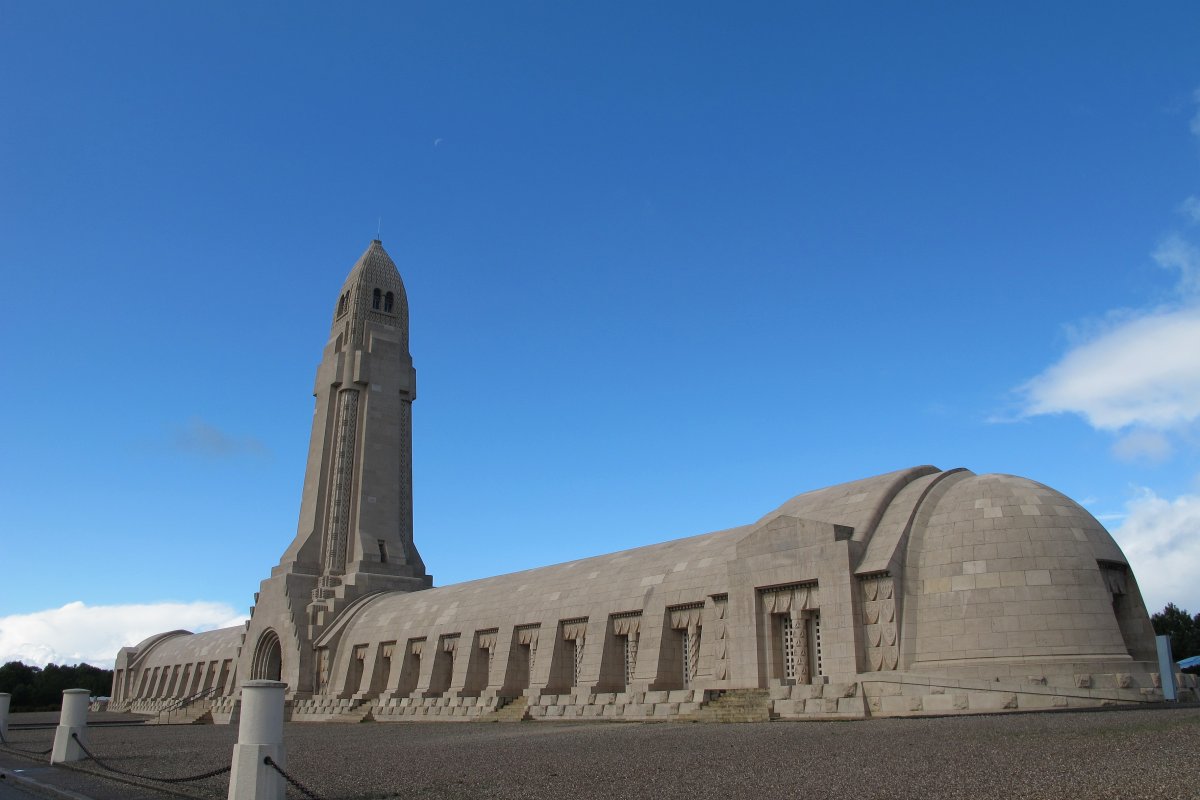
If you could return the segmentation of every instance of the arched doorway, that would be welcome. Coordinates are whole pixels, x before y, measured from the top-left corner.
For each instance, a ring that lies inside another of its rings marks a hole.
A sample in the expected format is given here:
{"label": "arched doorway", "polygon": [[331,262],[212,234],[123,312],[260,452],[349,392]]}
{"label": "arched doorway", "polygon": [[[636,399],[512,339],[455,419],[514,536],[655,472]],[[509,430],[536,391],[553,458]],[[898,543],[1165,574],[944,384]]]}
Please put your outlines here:
{"label": "arched doorway", "polygon": [[272,630],[268,629],[260,636],[253,658],[251,672],[251,679],[273,680],[277,681],[281,680],[282,665],[281,646],[278,635]]}

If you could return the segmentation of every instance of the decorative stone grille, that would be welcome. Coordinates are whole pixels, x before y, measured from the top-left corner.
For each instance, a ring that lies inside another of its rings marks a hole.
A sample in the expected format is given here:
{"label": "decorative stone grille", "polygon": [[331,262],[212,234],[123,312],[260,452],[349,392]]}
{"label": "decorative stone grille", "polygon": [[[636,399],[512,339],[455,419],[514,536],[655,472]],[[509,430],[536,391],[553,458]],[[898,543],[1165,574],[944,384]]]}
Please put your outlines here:
{"label": "decorative stone grille", "polygon": [[697,674],[699,662],[699,649],[704,602],[695,602],[667,608],[668,621],[671,628],[681,631],[682,678],[684,687],[690,687]]}
{"label": "decorative stone grille", "polygon": [[778,615],[780,624],[783,646],[783,654],[784,676],[786,680],[796,681],[798,677],[796,654],[796,633],[792,623],[791,614]]}
{"label": "decorative stone grille", "polygon": [[580,637],[573,640],[573,669],[572,686],[579,686],[582,669],[585,639],[584,637]]}
{"label": "decorative stone grille", "polygon": [[764,613],[778,618],[778,638],[784,678],[799,683],[810,683],[814,674],[820,674],[817,666],[819,645],[815,644],[811,628],[813,619],[817,619],[819,612],[819,587],[814,581],[758,589]]}
{"label": "decorative stone grille", "polygon": [[813,674],[819,676],[823,675],[823,665],[820,615],[819,611],[814,611],[809,614],[808,624],[812,627],[810,632],[812,641],[813,661]]}
{"label": "decorative stone grille", "polygon": [[623,637],[624,645],[624,675],[625,687],[627,688],[631,685],[636,673],[636,663],[639,638],[639,634],[635,633]]}
{"label": "decorative stone grille", "polygon": [[530,678],[532,678],[535,669],[540,628],[539,624],[526,625],[519,626],[515,629],[517,644],[528,648],[528,669]]}
{"label": "decorative stone grille", "polygon": [[629,687],[634,679],[638,646],[640,638],[640,625],[643,612],[637,611],[612,615],[611,620],[614,635],[621,638],[623,642],[624,680],[625,687]]}
{"label": "decorative stone grille", "polygon": [[316,650],[316,661],[315,670],[317,678],[317,694],[323,694],[328,684],[329,678],[329,653],[328,649],[323,647]]}
{"label": "decorative stone grille", "polygon": [[581,673],[588,618],[584,617],[561,621],[560,626],[564,642],[570,642],[572,665],[572,686],[578,686]]}

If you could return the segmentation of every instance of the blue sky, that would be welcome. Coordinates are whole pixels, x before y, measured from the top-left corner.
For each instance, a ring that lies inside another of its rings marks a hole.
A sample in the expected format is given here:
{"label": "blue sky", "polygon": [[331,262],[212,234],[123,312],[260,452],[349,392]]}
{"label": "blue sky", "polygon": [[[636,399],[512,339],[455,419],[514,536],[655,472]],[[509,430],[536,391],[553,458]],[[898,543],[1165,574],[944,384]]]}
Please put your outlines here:
{"label": "blue sky", "polygon": [[0,0],[0,324],[9,379],[0,425],[1,659],[101,661],[150,630],[211,627],[237,618],[294,534],[312,408],[311,385],[340,283],[378,227],[407,284],[420,392],[413,419],[417,543],[438,585],[749,523],[799,492],[921,463],[1031,476],[1083,502],[1119,536],[1152,607],[1170,600],[1200,612],[1200,426],[1200,6],[1190,2],[961,4],[637,3],[22,3]]}

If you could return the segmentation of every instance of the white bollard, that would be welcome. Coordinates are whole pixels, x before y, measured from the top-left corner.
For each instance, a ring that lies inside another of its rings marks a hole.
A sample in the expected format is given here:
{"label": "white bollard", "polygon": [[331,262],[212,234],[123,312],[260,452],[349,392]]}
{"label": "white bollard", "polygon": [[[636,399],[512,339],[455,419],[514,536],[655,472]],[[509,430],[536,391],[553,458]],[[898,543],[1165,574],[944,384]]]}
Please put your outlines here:
{"label": "white bollard", "polygon": [[62,705],[59,724],[56,730],[50,764],[83,760],[86,756],[78,741],[72,738],[72,733],[85,744],[87,743],[87,717],[90,691],[85,689],[69,689],[63,691]]}
{"label": "white bollard", "polygon": [[268,680],[251,680],[242,685],[238,743],[234,747],[229,787],[228,800],[285,800],[286,781],[275,769],[263,762],[268,755],[281,768],[286,769],[286,759],[283,741],[283,720],[286,683]]}
{"label": "white bollard", "polygon": [[7,739],[8,731],[8,719],[11,699],[11,695],[7,693],[0,693],[0,738]]}

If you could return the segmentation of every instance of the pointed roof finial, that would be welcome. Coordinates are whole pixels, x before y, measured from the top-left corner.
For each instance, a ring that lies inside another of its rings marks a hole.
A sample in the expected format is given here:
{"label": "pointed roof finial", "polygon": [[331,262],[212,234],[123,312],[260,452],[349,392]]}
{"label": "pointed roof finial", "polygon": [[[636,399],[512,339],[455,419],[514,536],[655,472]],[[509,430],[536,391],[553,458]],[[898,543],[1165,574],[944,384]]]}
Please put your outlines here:
{"label": "pointed roof finial", "polygon": [[377,221],[377,231],[375,241],[381,241],[381,235],[380,237],[381,229],[381,221],[382,219],[380,215]]}

